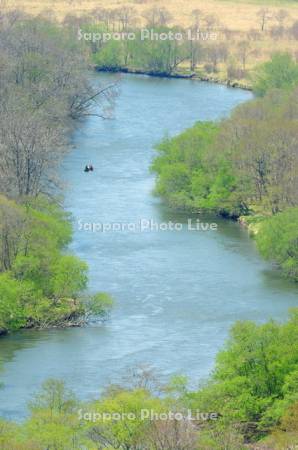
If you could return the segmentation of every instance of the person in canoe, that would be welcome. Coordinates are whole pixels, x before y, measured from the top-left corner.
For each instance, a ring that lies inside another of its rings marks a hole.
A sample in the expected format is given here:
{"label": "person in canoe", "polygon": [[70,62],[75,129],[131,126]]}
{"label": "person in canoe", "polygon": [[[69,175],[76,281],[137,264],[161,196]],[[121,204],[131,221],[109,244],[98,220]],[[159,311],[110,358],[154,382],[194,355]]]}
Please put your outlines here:
{"label": "person in canoe", "polygon": [[84,172],[87,172],[95,170],[94,169],[92,164],[89,164],[85,166]]}

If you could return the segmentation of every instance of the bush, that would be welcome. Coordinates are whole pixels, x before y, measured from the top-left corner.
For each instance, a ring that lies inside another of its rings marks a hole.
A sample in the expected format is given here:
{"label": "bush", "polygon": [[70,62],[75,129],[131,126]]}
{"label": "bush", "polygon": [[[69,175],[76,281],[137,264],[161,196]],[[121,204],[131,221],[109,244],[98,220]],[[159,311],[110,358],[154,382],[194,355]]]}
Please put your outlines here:
{"label": "bush", "polygon": [[258,247],[262,255],[268,260],[275,261],[281,268],[284,274],[295,281],[298,281],[298,208],[291,208],[272,217],[262,222],[256,239]]}
{"label": "bush", "polygon": [[115,41],[111,41],[106,44],[93,56],[93,60],[96,65],[99,69],[111,71],[116,71],[120,69],[124,65],[122,55],[122,46],[121,42]]}
{"label": "bush", "polygon": [[233,326],[230,337],[225,349],[218,354],[214,373],[207,386],[197,392],[187,394],[190,407],[202,411],[216,411],[220,414],[222,426],[225,423],[225,428],[233,424],[242,424],[242,431],[245,435],[251,433],[250,426],[253,427],[255,437],[260,436],[277,426],[289,407],[297,401],[298,395],[297,369],[298,347],[298,313],[297,309],[292,312],[289,322],[285,324],[280,324],[273,322],[261,325],[257,325],[251,322],[238,322]]}
{"label": "bush", "polygon": [[0,275],[0,333],[25,327],[39,327],[62,326],[66,324],[77,324],[86,320],[91,315],[90,308],[93,316],[103,317],[111,306],[107,295],[101,294],[96,295],[87,301],[84,294],[87,284],[87,267],[86,263],[71,255],[64,255],[64,249],[71,239],[72,228],[68,216],[58,206],[43,199],[26,200],[26,204],[22,205],[0,197],[0,227],[7,246],[2,246],[2,254],[0,253],[3,269],[10,269]]}
{"label": "bush", "polygon": [[216,153],[216,142],[220,128],[217,123],[199,122],[192,128],[186,131],[179,136],[172,139],[166,139],[157,147],[158,155],[152,165],[152,170],[157,173],[156,193],[164,198],[171,206],[196,210],[207,209],[212,209],[225,215],[238,216],[242,210],[235,192],[237,181],[231,162],[225,160]]}
{"label": "bush", "polygon": [[257,95],[263,96],[271,89],[290,89],[294,87],[298,84],[298,65],[293,60],[290,54],[286,53],[277,53],[272,56],[271,61],[264,63],[257,69],[254,84],[254,90]]}

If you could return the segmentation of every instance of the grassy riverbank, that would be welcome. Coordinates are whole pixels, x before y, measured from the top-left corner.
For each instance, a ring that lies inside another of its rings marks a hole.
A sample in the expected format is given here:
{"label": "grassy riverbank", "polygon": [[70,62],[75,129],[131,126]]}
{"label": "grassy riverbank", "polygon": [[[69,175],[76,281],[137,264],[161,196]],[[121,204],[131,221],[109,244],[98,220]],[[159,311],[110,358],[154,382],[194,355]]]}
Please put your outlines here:
{"label": "grassy riverbank", "polygon": [[200,72],[196,72],[190,73],[188,71],[184,71],[180,70],[176,72],[172,72],[171,74],[166,73],[152,72],[144,71],[146,70],[127,68],[116,68],[112,70],[108,70],[105,68],[95,65],[95,70],[99,72],[105,72],[109,73],[112,72],[128,74],[146,75],[154,77],[168,78],[189,79],[224,85],[230,87],[251,91],[253,86],[249,80],[245,81],[239,81],[235,80],[223,79],[218,78],[211,75],[204,75]]}
{"label": "grassy riverbank", "polygon": [[286,54],[277,54],[271,61],[260,67],[254,88],[258,98],[238,107],[229,118],[219,123],[198,123],[191,129],[172,139],[165,139],[157,148],[158,154],[151,168],[157,175],[156,194],[160,195],[171,207],[187,209],[194,211],[211,210],[224,216],[240,219],[241,223],[249,224],[249,228],[257,233],[257,244],[263,256],[278,263],[287,277],[298,282],[298,255],[297,251],[298,227],[297,215],[298,191],[297,125],[298,121],[297,104],[298,65]]}

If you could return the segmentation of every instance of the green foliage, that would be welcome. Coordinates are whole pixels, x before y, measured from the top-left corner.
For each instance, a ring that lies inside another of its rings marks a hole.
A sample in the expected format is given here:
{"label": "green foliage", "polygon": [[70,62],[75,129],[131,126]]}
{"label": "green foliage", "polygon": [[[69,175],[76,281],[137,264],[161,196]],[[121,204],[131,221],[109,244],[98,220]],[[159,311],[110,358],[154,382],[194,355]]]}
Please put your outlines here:
{"label": "green foliage", "polygon": [[239,322],[232,328],[231,335],[225,349],[218,354],[215,371],[208,385],[200,391],[189,395],[189,401],[192,407],[202,409],[207,408],[218,411],[221,415],[224,422],[228,424],[235,423],[252,423],[261,435],[265,430],[278,424],[280,419],[286,412],[288,407],[297,400],[298,394],[297,374],[298,348],[298,317],[296,309],[292,314],[288,323],[280,325],[274,322],[259,326],[249,322]]}
{"label": "green foliage", "polygon": [[275,450],[281,450],[294,448],[297,446],[298,438],[298,401],[290,406],[282,418],[281,422],[274,431],[271,436],[264,441],[271,448]]}
{"label": "green foliage", "polygon": [[219,124],[207,122],[199,122],[192,128],[172,139],[165,139],[157,148],[158,154],[152,165],[152,170],[157,173],[156,194],[160,195],[173,207],[192,209],[198,211],[203,209],[212,210],[235,217],[245,210],[237,190],[238,178],[231,162],[220,154],[217,147],[218,138],[221,128]]}
{"label": "green foliage", "polygon": [[77,405],[77,401],[76,401],[72,392],[67,389],[64,382],[60,380],[54,379],[50,379],[43,383],[41,392],[38,393],[32,401],[29,406],[31,412],[36,413],[45,409],[49,409],[50,412],[58,411],[62,413],[68,413],[73,411]]}
{"label": "green foliage", "polygon": [[[98,68],[104,70],[117,70],[126,69],[139,70],[154,74],[165,75],[170,75],[176,70],[180,62],[187,58],[187,44],[183,41],[181,42],[174,39],[160,39],[144,37],[139,30],[134,30],[135,39],[131,40],[125,38],[117,40],[113,39],[106,42],[93,41],[93,36],[97,37],[97,33],[103,33],[108,31],[101,25],[96,26],[86,26],[84,29],[84,36],[90,44],[93,61]],[[159,26],[150,28],[150,32],[155,36],[163,34],[176,33],[182,31],[176,27]]]}
{"label": "green foliage", "polygon": [[59,298],[68,297],[74,298],[86,288],[88,279],[87,276],[87,271],[88,269],[87,264],[81,261],[76,257],[71,255],[62,255],[59,259],[55,261],[51,268],[52,275],[52,279],[50,285],[50,290],[52,291],[52,295]]}
{"label": "green foliage", "polygon": [[112,297],[108,294],[103,292],[99,292],[92,296],[87,298],[84,302],[84,306],[88,315],[92,317],[104,317],[107,313],[112,307],[113,305],[113,301]]}
{"label": "green foliage", "polygon": [[64,249],[71,239],[72,229],[68,215],[56,204],[48,201],[43,198],[27,199],[25,204],[18,204],[3,197],[0,200],[0,229],[2,233],[3,246],[0,251],[3,272],[0,276],[0,331],[14,330],[24,327],[38,327],[61,326],[67,323],[78,323],[90,316],[103,317],[111,306],[111,300],[107,294],[98,294],[93,297],[83,295],[87,285],[87,264],[74,256],[64,254]]}
{"label": "green foliage", "polygon": [[298,282],[298,208],[291,208],[283,212],[279,213],[272,217],[262,222],[256,237],[258,247],[261,253],[266,259],[275,261],[279,264],[286,276],[287,276]]}
{"label": "green foliage", "polygon": [[28,303],[34,299],[34,295],[39,294],[34,291],[33,286],[26,282],[20,282],[14,279],[7,273],[0,275],[0,329],[4,331],[8,329],[14,330],[25,326],[26,322],[26,317],[25,308]]}
{"label": "green foliage", "polygon": [[88,441],[80,430],[80,423],[77,411],[78,411],[79,404],[73,393],[66,388],[64,382],[52,379],[47,381],[43,384],[41,392],[37,395],[30,404],[31,416],[27,422],[19,428],[19,440],[31,443],[39,449],[47,448],[52,450],[75,449],[82,448]]}
{"label": "green foliage", "polygon": [[[169,75],[176,69],[179,62],[184,59],[186,48],[184,44],[174,40],[149,39],[141,40],[140,34],[138,32],[137,38],[133,43],[131,53],[131,59],[135,67],[140,68],[150,73],[159,74],[164,74]],[[175,33],[180,30],[176,28],[162,27],[158,27],[150,29],[151,33],[160,35],[164,33]]]}
{"label": "green foliage", "polygon": [[270,60],[257,68],[254,86],[254,90],[257,95],[263,96],[271,89],[290,89],[298,85],[298,65],[288,53],[277,53],[272,56],[271,62]]}
{"label": "green foliage", "polygon": [[199,122],[194,127],[171,139],[166,138],[157,148],[158,154],[152,165],[152,170],[157,174],[156,193],[161,196],[173,206],[178,207],[193,207],[197,208],[208,206],[210,199],[210,194],[213,181],[211,172],[209,171],[208,164],[205,158],[207,150],[213,143],[218,132],[218,125],[211,123],[205,123]]}
{"label": "green foliage", "polygon": [[[136,389],[132,391],[121,390],[89,405],[86,409],[92,416],[100,418],[95,423],[91,421],[86,427],[92,431],[93,439],[101,441],[106,445],[110,444],[114,448],[138,448],[138,444],[143,444],[150,425],[150,418],[142,415],[142,411],[153,411],[156,413],[166,411],[164,402],[160,399],[152,397],[148,391],[141,389]],[[109,413],[112,417],[104,418],[105,413]]]}
{"label": "green foliage", "polygon": [[109,71],[115,71],[119,70],[124,66],[123,55],[123,43],[119,42],[120,41],[111,40],[102,47],[98,52],[94,54],[92,59],[94,63],[98,68]]}

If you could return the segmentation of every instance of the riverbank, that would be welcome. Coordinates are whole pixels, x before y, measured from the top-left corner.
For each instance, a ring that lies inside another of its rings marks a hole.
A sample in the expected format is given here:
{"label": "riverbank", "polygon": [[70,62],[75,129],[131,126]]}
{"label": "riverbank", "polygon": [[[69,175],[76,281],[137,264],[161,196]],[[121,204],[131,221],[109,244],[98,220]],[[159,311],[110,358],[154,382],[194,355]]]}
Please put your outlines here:
{"label": "riverbank", "polygon": [[[1,239],[4,244],[1,254],[1,260],[7,269],[0,272],[0,326],[1,334],[22,329],[43,329],[79,326],[87,323],[89,318],[93,316],[99,319],[104,319],[112,304],[111,298],[107,294],[99,293],[92,295],[87,293],[88,271],[87,264],[75,256],[66,253],[66,249],[70,245],[72,238],[72,226],[69,215],[56,203],[40,196],[36,198],[26,198],[24,202],[9,200],[5,196],[0,196],[0,213],[2,233]],[[12,233],[12,228],[17,234]]]}
{"label": "riverbank", "polygon": [[[0,59],[6,60],[8,54],[10,63],[3,67],[0,90],[1,97],[0,128],[1,149],[0,154],[0,226],[1,234],[0,257],[0,326],[1,334],[22,329],[44,329],[85,323],[93,316],[100,319],[110,307],[111,301],[101,291],[94,295],[88,289],[88,268],[85,262],[67,252],[72,240],[73,232],[71,218],[61,205],[62,185],[59,175],[62,162],[70,148],[70,133],[78,128],[79,120],[92,113],[92,108],[102,109],[110,107],[114,92],[112,86],[93,86],[86,68],[89,60],[76,41],[69,45],[71,37],[70,31],[62,29],[59,24],[37,18],[23,16],[17,12],[14,21],[11,14],[4,11],[2,19]],[[27,48],[34,42],[39,43],[28,55]]]}
{"label": "riverbank", "polygon": [[[260,71],[258,81],[253,87],[260,97],[237,108],[226,120],[219,122],[199,122],[194,127],[171,139],[164,139],[157,147],[157,156],[153,162],[152,169],[157,174],[156,192],[170,207],[194,211],[214,211],[224,217],[237,219],[248,228],[251,234],[255,235],[260,252],[267,260],[275,262],[287,278],[298,281],[298,256],[297,252],[298,226],[297,208],[298,160],[296,149],[297,143],[297,135],[294,131],[297,121],[295,110],[295,100],[298,93],[295,87],[298,81],[298,66],[289,55],[276,54]],[[279,236],[279,247],[273,238]],[[282,173],[279,168],[282,163],[283,167]],[[280,75],[282,69],[284,80]],[[284,136],[281,143],[280,135]]]}
{"label": "riverbank", "polygon": [[94,68],[97,72],[108,73],[115,73],[132,74],[143,75],[160,78],[177,79],[189,79],[212,83],[219,84],[229,87],[252,91],[253,89],[251,84],[229,79],[222,79],[206,75],[201,75],[196,72],[190,73],[179,71],[173,73],[159,72],[149,71],[137,69],[127,68],[118,68],[114,70],[108,69],[103,68],[95,65]]}

